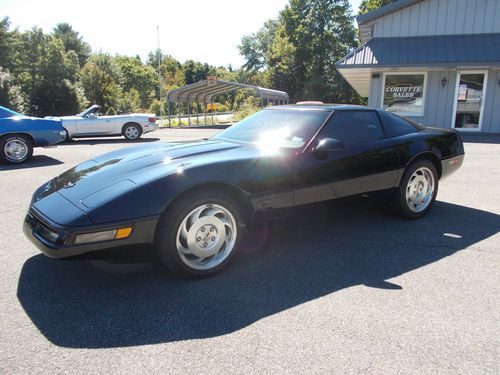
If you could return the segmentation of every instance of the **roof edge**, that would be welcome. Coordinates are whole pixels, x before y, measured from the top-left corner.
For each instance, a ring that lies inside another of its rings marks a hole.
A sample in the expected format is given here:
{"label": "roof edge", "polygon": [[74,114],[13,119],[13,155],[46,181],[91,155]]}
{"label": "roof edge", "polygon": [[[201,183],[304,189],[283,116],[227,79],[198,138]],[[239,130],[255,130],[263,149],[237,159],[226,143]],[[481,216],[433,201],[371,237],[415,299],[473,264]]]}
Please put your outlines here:
{"label": "roof edge", "polygon": [[373,20],[400,10],[425,0],[398,0],[394,2],[383,6],[370,12],[357,16],[356,19],[359,25],[369,22]]}

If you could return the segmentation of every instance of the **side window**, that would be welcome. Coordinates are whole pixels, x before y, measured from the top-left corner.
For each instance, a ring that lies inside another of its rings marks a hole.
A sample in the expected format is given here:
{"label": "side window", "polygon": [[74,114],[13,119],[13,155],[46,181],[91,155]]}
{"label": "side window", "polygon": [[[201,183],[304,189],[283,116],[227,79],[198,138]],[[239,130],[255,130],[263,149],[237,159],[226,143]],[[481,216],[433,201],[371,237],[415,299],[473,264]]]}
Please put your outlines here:
{"label": "side window", "polygon": [[347,146],[373,141],[384,138],[384,133],[377,114],[373,111],[368,111],[339,111],[334,114],[320,134],[318,138],[333,138],[337,139]]}
{"label": "side window", "polygon": [[386,136],[388,138],[396,137],[402,135],[418,131],[416,127],[406,120],[394,114],[383,111],[379,112],[382,119],[383,124]]}

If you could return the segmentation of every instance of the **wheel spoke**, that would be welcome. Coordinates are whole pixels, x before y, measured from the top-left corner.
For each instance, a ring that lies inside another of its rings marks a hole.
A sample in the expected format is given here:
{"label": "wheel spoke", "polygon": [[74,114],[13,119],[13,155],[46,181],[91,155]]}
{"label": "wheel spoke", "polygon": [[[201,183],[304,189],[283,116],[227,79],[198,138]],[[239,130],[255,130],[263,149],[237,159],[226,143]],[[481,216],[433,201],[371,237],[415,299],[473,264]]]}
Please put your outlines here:
{"label": "wheel spoke", "polygon": [[429,205],[432,200],[434,192],[434,175],[428,168],[423,167],[416,170],[412,175],[408,181],[406,189],[406,195],[407,205],[410,210],[417,213],[424,211]]}
{"label": "wheel spoke", "polygon": [[205,204],[194,209],[186,215],[178,229],[176,242],[178,253],[182,261],[189,267],[198,270],[208,270],[217,266],[223,262],[231,253],[236,242],[237,230],[237,226],[236,221],[232,213],[226,208],[217,204]]}

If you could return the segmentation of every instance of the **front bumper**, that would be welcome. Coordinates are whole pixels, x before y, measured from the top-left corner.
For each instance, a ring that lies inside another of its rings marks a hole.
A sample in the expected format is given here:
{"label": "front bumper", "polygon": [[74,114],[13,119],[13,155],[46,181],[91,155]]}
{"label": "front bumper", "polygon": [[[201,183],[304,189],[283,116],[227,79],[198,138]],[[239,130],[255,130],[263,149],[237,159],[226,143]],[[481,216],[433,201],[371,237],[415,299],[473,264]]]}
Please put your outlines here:
{"label": "front bumper", "polygon": [[[70,257],[86,253],[109,249],[123,246],[145,244],[152,244],[154,241],[154,234],[157,222],[159,217],[150,217],[129,221],[97,226],[97,225],[81,227],[66,227],[56,224],[32,207],[29,211],[24,221],[23,228],[24,233],[39,250],[48,256],[54,258],[63,258]],[[126,226],[133,226],[133,231],[129,238],[100,242],[81,244],[74,244],[75,235],[115,229]]]}

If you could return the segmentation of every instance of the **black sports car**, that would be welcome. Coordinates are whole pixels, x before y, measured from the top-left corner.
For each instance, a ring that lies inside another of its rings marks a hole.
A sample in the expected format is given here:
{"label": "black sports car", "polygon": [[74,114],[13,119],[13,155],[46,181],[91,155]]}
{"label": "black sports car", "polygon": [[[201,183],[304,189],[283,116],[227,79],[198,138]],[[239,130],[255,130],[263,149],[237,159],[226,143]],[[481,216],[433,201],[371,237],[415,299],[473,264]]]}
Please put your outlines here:
{"label": "black sports car", "polygon": [[375,191],[384,191],[402,216],[413,219],[421,217],[430,210],[436,197],[439,180],[459,168],[463,162],[464,150],[460,136],[456,131],[424,127],[390,113],[360,106],[297,105],[274,107],[260,111],[220,133],[211,139],[187,143],[154,143],[123,149],[96,157],[69,170],[40,187],[35,193],[23,227],[26,234],[47,256],[60,258],[132,244],[153,244],[162,262],[178,275],[205,276],[219,271],[235,253],[245,228],[254,226],[257,222],[290,214],[296,206]]}

